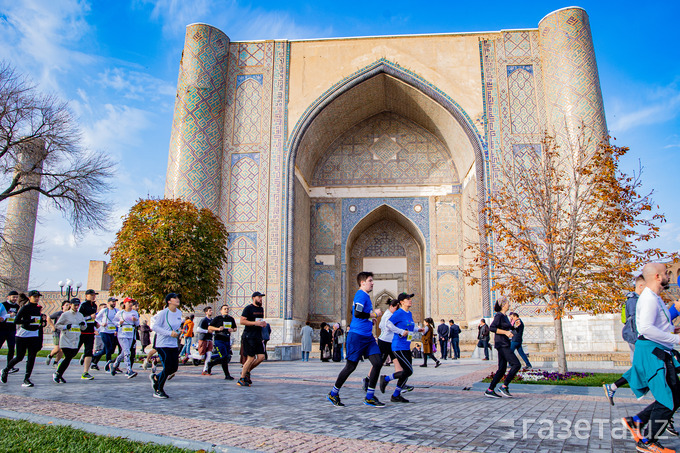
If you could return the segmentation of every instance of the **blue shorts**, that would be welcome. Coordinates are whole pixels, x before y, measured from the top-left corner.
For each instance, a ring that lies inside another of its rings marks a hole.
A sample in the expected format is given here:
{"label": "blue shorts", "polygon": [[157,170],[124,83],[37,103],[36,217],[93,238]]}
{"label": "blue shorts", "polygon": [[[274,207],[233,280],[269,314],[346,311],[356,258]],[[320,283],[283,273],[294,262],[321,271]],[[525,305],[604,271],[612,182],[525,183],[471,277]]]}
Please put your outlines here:
{"label": "blue shorts", "polygon": [[362,357],[367,358],[372,355],[380,355],[380,350],[378,344],[373,336],[367,336],[359,335],[353,332],[349,332],[346,339],[347,355],[346,359],[349,361],[358,362]]}

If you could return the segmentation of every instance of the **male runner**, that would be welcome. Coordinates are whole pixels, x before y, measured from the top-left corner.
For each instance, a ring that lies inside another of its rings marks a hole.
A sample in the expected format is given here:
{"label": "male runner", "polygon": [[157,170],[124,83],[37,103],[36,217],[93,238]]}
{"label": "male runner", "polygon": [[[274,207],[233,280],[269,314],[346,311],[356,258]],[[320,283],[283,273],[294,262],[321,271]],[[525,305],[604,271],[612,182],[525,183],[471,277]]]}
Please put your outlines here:
{"label": "male runner", "polygon": [[17,355],[8,363],[6,368],[1,371],[0,378],[1,383],[6,383],[8,374],[10,369],[23,360],[24,356],[27,356],[25,372],[25,377],[22,387],[32,387],[34,386],[30,379],[34,365],[35,359],[42,346],[42,341],[40,335],[42,328],[42,316],[41,312],[42,308],[38,303],[42,295],[38,290],[33,290],[28,293],[29,302],[21,307],[16,317],[15,322],[19,327],[16,336]]}
{"label": "male runner", "polygon": [[264,310],[262,304],[262,298],[266,295],[256,291],[251,295],[252,303],[243,310],[240,321],[241,325],[245,326],[241,341],[241,347],[243,354],[247,357],[242,369],[241,377],[237,383],[239,386],[246,387],[252,385],[251,376],[251,371],[261,363],[265,359],[264,348],[264,344],[262,338],[262,328],[268,324],[264,320]]}
{"label": "male runner", "polygon": [[373,274],[369,272],[362,272],[357,275],[357,281],[359,288],[354,298],[352,309],[352,319],[346,341],[347,347],[347,361],[345,366],[338,376],[334,386],[327,398],[334,406],[339,407],[344,406],[339,397],[339,391],[346,380],[356,368],[359,360],[367,356],[372,365],[369,377],[369,384],[364,402],[365,405],[376,407],[385,407],[384,403],[380,402],[374,395],[376,386],[382,365],[379,347],[373,335],[373,319],[378,318],[382,313],[379,308],[372,310],[372,303],[369,294],[373,288]]}
{"label": "male runner", "polygon": [[204,356],[205,361],[202,375],[209,375],[209,364],[211,360],[213,345],[213,334],[208,330],[212,319],[213,311],[212,307],[204,307],[204,317],[200,322],[197,328],[198,336],[198,351],[201,356]]}
{"label": "male runner", "polygon": [[[19,296],[17,291],[10,291],[7,296],[7,300],[1,304],[6,312],[8,316],[3,318],[3,321],[0,321],[0,348],[7,342],[8,353],[7,354],[7,364],[14,358],[15,348],[16,326],[14,321],[20,307],[17,301]],[[18,368],[11,368],[8,373],[14,373],[19,371]]]}
{"label": "male runner", "polygon": [[80,379],[87,380],[95,379],[89,373],[90,366],[92,361],[94,343],[95,341],[95,321],[97,310],[96,297],[98,293],[92,289],[88,289],[85,293],[85,301],[79,306],[79,311],[86,320],[87,326],[85,330],[81,332],[78,347],[84,346],[82,358],[83,366],[83,373]]}
{"label": "male runner", "polygon": [[61,306],[61,310],[55,312],[47,317],[47,323],[53,330],[53,345],[54,347],[48,355],[46,359],[46,365],[50,365],[52,359],[55,358],[55,367],[63,356],[60,346],[60,339],[61,329],[57,328],[55,324],[63,313],[70,310],[70,300],[63,300]]}
{"label": "male runner", "polygon": [[230,334],[236,331],[235,319],[228,314],[228,306],[225,304],[220,307],[220,315],[216,316],[210,323],[208,330],[214,334],[214,347],[217,351],[217,356],[210,361],[207,371],[210,375],[212,367],[220,363],[226,380],[231,380],[235,379],[229,374],[228,364],[232,356],[231,343]]}

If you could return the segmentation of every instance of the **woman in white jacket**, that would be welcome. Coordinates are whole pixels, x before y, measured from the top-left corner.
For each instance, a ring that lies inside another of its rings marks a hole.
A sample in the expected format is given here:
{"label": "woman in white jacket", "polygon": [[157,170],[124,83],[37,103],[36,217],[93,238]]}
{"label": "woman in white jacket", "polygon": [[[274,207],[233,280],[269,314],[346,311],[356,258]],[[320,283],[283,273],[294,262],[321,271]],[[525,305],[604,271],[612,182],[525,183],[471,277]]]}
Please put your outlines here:
{"label": "woman in white jacket", "polygon": [[70,301],[70,308],[61,315],[55,324],[55,328],[61,330],[59,345],[64,355],[64,359],[60,363],[56,371],[53,375],[53,381],[56,383],[66,383],[63,376],[71,361],[78,351],[81,332],[87,328],[86,320],[83,315],[79,311],[80,303],[80,299],[73,297]]}
{"label": "woman in white jacket", "polygon": [[166,380],[176,372],[178,368],[178,363],[179,351],[177,338],[179,337],[183,318],[182,312],[178,309],[180,302],[178,293],[169,293],[165,298],[166,308],[157,313],[151,320],[151,328],[156,334],[156,343],[155,347],[162,362],[163,370],[158,374],[150,374],[150,378],[152,382],[152,387],[154,391],[154,397],[166,399],[169,397],[164,391],[164,387]]}
{"label": "woman in white jacket", "polygon": [[121,348],[121,353],[116,360],[113,366],[110,367],[110,372],[112,376],[116,374],[116,369],[123,358],[126,364],[127,370],[125,374],[128,379],[134,378],[138,374],[132,370],[131,353],[131,346],[135,339],[135,335],[136,329],[139,325],[139,313],[132,308],[136,301],[130,298],[125,298],[123,302],[124,309],[117,312],[114,319],[114,322],[118,328],[118,342]]}

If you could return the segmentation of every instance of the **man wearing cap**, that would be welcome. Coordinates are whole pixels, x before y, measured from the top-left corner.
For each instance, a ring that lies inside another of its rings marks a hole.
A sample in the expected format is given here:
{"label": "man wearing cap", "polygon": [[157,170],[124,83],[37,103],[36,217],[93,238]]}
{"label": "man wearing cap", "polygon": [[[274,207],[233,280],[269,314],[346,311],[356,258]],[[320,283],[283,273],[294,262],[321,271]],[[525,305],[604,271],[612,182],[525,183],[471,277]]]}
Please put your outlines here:
{"label": "man wearing cap", "polygon": [[217,353],[209,363],[207,373],[210,374],[213,366],[220,364],[224,373],[226,381],[235,379],[230,374],[228,365],[232,355],[230,334],[236,331],[235,319],[228,314],[228,306],[225,304],[220,307],[220,314],[213,319],[210,323],[208,330],[214,334],[214,346]]}
{"label": "man wearing cap", "polygon": [[83,357],[83,373],[80,379],[87,380],[95,379],[89,373],[90,366],[92,361],[94,343],[95,339],[95,321],[97,310],[96,297],[98,293],[92,289],[88,289],[85,293],[85,301],[81,303],[78,311],[81,313],[86,321],[87,326],[85,330],[81,332],[78,347],[84,346]]}
{"label": "man wearing cap", "polygon": [[251,371],[261,363],[264,359],[264,346],[262,338],[262,328],[266,326],[264,319],[264,312],[262,298],[266,295],[256,291],[251,295],[252,303],[243,310],[240,321],[241,325],[245,326],[241,341],[241,347],[247,359],[242,369],[241,377],[237,383],[240,386],[250,386],[252,383],[250,376]]}
{"label": "man wearing cap", "polygon": [[55,327],[61,330],[59,345],[64,355],[64,357],[53,376],[54,383],[66,383],[63,376],[71,361],[78,351],[80,343],[81,332],[87,329],[87,324],[85,319],[79,309],[81,302],[77,297],[70,300],[70,308],[62,313],[55,324]]}
{"label": "man wearing cap", "polygon": [[46,365],[50,365],[53,358],[55,358],[55,367],[64,355],[60,348],[60,339],[61,329],[56,327],[56,323],[61,315],[65,312],[70,310],[70,300],[63,300],[61,306],[61,310],[55,312],[47,317],[47,323],[53,330],[53,344],[54,348],[51,350],[46,359]]}
{"label": "man wearing cap", "polygon": [[[16,326],[14,322],[20,307],[17,302],[19,296],[17,291],[10,291],[5,302],[2,303],[2,311],[6,312],[6,316],[2,316],[3,320],[0,323],[0,348],[2,348],[6,340],[8,349],[7,358],[8,363],[14,358],[15,344]],[[13,368],[9,371],[12,373],[19,371],[18,368]]]}
{"label": "man wearing cap", "polygon": [[112,356],[115,351],[117,344],[117,326],[114,320],[118,311],[116,308],[117,298],[113,297],[109,297],[107,301],[107,307],[99,311],[95,319],[99,327],[100,331],[99,335],[104,345],[104,350],[99,353],[94,355],[92,361],[93,365],[97,365],[103,354],[106,354],[106,360],[105,371],[110,372],[109,368],[112,364]]}
{"label": "man wearing cap", "polygon": [[19,309],[14,323],[19,326],[16,336],[16,343],[17,355],[7,365],[2,371],[0,375],[0,381],[6,384],[9,370],[22,361],[27,353],[27,360],[23,387],[33,387],[33,383],[30,380],[36,356],[42,347],[42,343],[40,333],[42,326],[42,316],[41,312],[42,308],[38,305],[41,295],[40,291],[33,290],[28,293],[29,302]]}

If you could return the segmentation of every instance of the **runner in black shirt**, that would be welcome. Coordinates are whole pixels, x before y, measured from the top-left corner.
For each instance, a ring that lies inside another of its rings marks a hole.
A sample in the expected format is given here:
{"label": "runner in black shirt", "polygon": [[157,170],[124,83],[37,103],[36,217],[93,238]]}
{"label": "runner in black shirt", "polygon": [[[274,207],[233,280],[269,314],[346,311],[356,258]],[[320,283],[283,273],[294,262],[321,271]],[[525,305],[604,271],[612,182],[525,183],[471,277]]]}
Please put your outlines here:
{"label": "runner in black shirt", "polygon": [[250,372],[264,360],[264,345],[262,339],[262,327],[266,326],[264,319],[264,312],[262,298],[266,295],[259,292],[254,292],[251,296],[253,303],[245,308],[242,313],[240,321],[241,325],[245,326],[241,341],[241,347],[247,359],[242,369],[241,377],[237,383],[240,386],[249,386],[253,383],[250,378]]}
{"label": "runner in black shirt", "polygon": [[88,327],[81,333],[78,348],[84,346],[83,356],[81,360],[83,364],[83,373],[80,379],[87,380],[95,379],[89,373],[90,366],[92,361],[94,343],[95,341],[95,319],[97,311],[96,296],[98,293],[92,289],[88,289],[85,293],[86,300],[80,305],[79,311],[85,319]]}
{"label": "runner in black shirt", "polygon": [[9,370],[24,359],[24,355],[28,354],[27,359],[23,387],[34,387],[30,379],[37,353],[42,348],[42,343],[40,335],[42,328],[42,307],[38,305],[41,295],[40,291],[33,290],[28,293],[29,303],[20,308],[15,319],[15,323],[19,328],[16,337],[17,355],[8,363],[6,368],[1,371],[0,378],[1,383],[6,383]]}
{"label": "runner in black shirt", "polygon": [[232,357],[231,342],[230,334],[236,331],[235,319],[228,315],[228,305],[222,305],[220,309],[220,315],[216,316],[210,323],[208,329],[214,336],[214,348],[216,352],[209,364],[207,372],[210,373],[213,366],[220,363],[226,378],[224,379],[231,380],[235,379],[229,374],[228,364]]}
{"label": "runner in black shirt", "polygon": [[[7,301],[2,303],[6,311],[9,316],[0,323],[0,349],[7,342],[8,353],[7,354],[7,364],[14,358],[15,344],[16,326],[14,322],[20,307],[17,301],[19,296],[17,291],[10,291],[7,297]],[[11,368],[8,373],[14,373],[19,371],[18,368]]]}

